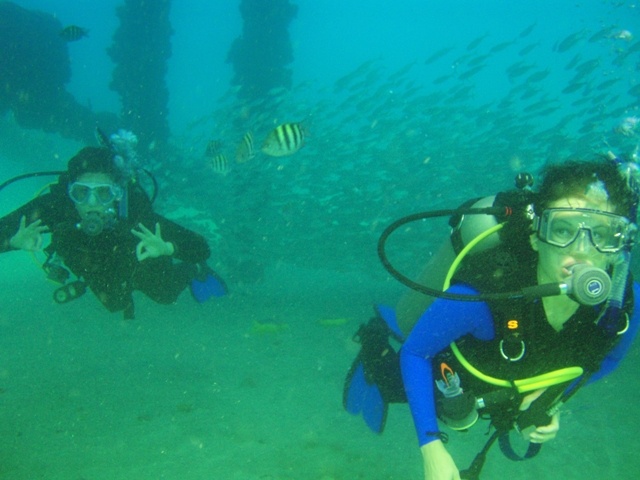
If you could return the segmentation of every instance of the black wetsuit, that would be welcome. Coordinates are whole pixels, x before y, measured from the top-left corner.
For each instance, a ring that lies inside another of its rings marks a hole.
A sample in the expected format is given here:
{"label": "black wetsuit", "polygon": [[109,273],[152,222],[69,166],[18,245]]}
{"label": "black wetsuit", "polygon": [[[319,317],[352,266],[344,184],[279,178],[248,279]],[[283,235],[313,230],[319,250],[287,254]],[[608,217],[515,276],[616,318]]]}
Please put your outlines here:
{"label": "black wetsuit", "polygon": [[[138,188],[131,188],[129,194],[129,210],[127,219],[119,219],[113,228],[106,229],[98,235],[90,236],[76,227],[80,219],[73,203],[66,194],[66,181],[51,186],[51,192],[38,197],[11,213],[0,219],[0,253],[11,250],[10,239],[18,231],[21,217],[25,215],[27,226],[40,218],[52,233],[51,250],[55,251],[70,271],[78,277],[82,278],[109,311],[125,311],[126,316],[133,316],[132,291],[139,290],[155,301],[161,303],[172,303],[195,276],[198,269],[197,264],[206,260],[211,253],[205,238],[155,213],[147,196]],[[163,240],[173,243],[175,250],[172,256],[164,256],[137,261],[136,247],[140,240],[130,232],[140,224],[155,232],[155,224],[160,223]]]}

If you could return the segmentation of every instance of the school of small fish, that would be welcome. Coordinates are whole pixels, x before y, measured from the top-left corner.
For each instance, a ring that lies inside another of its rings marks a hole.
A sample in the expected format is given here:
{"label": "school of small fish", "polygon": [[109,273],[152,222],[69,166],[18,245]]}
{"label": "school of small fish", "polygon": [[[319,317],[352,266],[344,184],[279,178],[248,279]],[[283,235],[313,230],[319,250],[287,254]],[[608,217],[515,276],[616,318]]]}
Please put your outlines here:
{"label": "school of small fish", "polygon": [[[336,266],[360,262],[364,251],[368,258],[361,268],[383,275],[376,262],[375,243],[381,230],[398,217],[417,211],[456,207],[466,200],[513,187],[513,176],[520,171],[537,172],[546,161],[561,161],[569,157],[590,158],[609,150],[633,155],[640,140],[640,41],[635,39],[631,30],[612,25],[594,29],[584,27],[556,39],[537,31],[535,22],[513,38],[501,38],[493,31],[458,47],[444,44],[426,51],[424,57],[391,70],[381,58],[366,61],[328,85],[306,82],[289,89],[276,88],[264,98],[238,102],[233,89],[221,98],[217,109],[205,117],[194,120],[180,141],[184,146],[201,145],[204,152],[212,138],[220,142],[215,154],[236,159],[231,169],[219,157],[213,171],[228,173],[214,191],[197,176],[202,159],[186,158],[185,166],[194,165],[194,181],[187,184],[204,205],[215,205],[216,224],[226,224],[230,258],[237,254],[258,258],[284,258],[296,253],[300,264],[328,266],[326,249],[340,249],[334,256]],[[446,230],[445,226],[431,229],[424,234],[427,244],[436,244]]]}

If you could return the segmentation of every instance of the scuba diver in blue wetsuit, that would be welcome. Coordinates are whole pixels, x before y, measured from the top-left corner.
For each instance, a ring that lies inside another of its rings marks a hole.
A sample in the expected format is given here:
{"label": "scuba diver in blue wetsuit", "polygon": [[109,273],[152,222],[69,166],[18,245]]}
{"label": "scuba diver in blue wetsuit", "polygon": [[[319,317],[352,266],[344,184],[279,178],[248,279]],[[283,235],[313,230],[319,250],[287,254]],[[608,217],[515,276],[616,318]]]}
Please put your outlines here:
{"label": "scuba diver in blue wetsuit", "polygon": [[[591,162],[574,161],[547,167],[536,193],[530,187],[529,176],[519,176],[516,181],[526,179],[519,190],[498,194],[490,207],[465,208],[416,215],[399,220],[384,231],[378,247],[383,264],[396,278],[420,292],[400,302],[398,312],[388,307],[378,307],[376,317],[361,327],[354,338],[362,347],[346,379],[343,400],[349,413],[360,414],[374,431],[383,432],[388,403],[408,401],[418,436],[426,480],[478,479],[487,451],[497,440],[504,454],[515,461],[534,456],[542,444],[555,437],[559,429],[560,407],[581,387],[612,372],[626,354],[640,326],[640,307],[633,302],[640,288],[629,275],[630,251],[635,238],[638,200],[636,165],[612,157]],[[412,221],[451,214],[452,244],[443,249],[452,252],[464,246],[450,270],[425,270],[420,284],[407,278],[390,264],[385,254],[385,241],[396,228]],[[454,430],[468,430],[478,419],[489,417],[495,430],[470,467],[462,472],[444,446],[448,435],[440,430],[438,420]],[[473,223],[491,227],[476,239],[460,241],[462,230],[479,228]],[[524,455],[515,452],[511,441],[522,436],[528,447]],[[392,347],[390,338],[403,343],[399,352]],[[430,303],[423,294],[439,296]],[[426,310],[408,319],[423,306]]]}
{"label": "scuba diver in blue wetsuit", "polygon": [[[51,185],[49,192],[37,197],[0,220],[0,252],[15,250],[36,251],[42,248],[44,233],[51,233],[51,244],[43,250],[49,256],[43,266],[49,278],[63,284],[53,293],[56,303],[66,303],[84,294],[88,286],[109,311],[123,311],[125,318],[134,318],[133,291],[139,290],[158,303],[172,303],[189,284],[195,299],[201,303],[212,296],[222,296],[227,291],[224,282],[205,264],[211,252],[205,238],[153,212],[152,202],[132,176],[130,165],[112,148],[85,147],[69,160],[67,172],[42,172],[46,174],[61,173],[57,183]],[[70,282],[71,273],[77,278]]]}

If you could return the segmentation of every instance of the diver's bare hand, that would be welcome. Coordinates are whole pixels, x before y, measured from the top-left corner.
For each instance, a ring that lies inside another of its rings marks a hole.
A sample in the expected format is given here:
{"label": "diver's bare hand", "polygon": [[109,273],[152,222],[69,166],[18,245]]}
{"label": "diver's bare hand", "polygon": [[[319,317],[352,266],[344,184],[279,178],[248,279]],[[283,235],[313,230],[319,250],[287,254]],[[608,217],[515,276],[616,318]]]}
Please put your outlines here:
{"label": "diver's bare hand", "polygon": [[136,247],[136,255],[139,261],[142,261],[148,258],[156,258],[162,256],[169,256],[173,254],[175,249],[172,243],[163,240],[161,234],[161,228],[159,223],[156,223],[155,228],[155,233],[146,228],[143,224],[139,223],[138,225],[139,231],[132,228],[131,233],[141,240]]}
{"label": "diver's bare hand", "polygon": [[537,427],[535,431],[529,433],[528,440],[532,443],[544,443],[555,438],[559,429],[559,422],[560,412],[556,412],[551,418],[551,422],[549,425]]}
{"label": "diver's bare hand", "polygon": [[[555,438],[559,429],[559,423],[560,413],[556,412],[551,418],[551,421],[549,425],[537,427],[536,429],[526,434],[523,434],[524,438],[532,443],[543,443]],[[532,393],[524,397],[519,408],[520,411],[527,410],[535,400],[539,398],[546,390],[546,387],[535,391]]]}
{"label": "diver's bare hand", "polygon": [[425,480],[460,480],[460,474],[453,459],[444,446],[442,440],[435,440],[420,447],[422,455]]}
{"label": "diver's bare hand", "polygon": [[19,228],[16,234],[11,238],[9,243],[12,248],[28,251],[37,251],[41,250],[43,242],[42,234],[48,231],[48,228],[42,224],[42,220],[38,219],[26,226],[26,217],[22,215],[20,222]]}

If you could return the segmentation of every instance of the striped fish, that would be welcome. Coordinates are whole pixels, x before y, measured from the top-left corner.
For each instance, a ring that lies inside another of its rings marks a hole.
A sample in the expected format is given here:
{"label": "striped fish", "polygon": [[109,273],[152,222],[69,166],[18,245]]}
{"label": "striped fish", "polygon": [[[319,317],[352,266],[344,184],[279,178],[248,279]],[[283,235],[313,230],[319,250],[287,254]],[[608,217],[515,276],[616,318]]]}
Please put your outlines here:
{"label": "striped fish", "polygon": [[269,133],[262,146],[261,151],[267,155],[277,157],[287,156],[296,153],[304,145],[305,133],[303,126],[298,123],[285,123],[277,127]]}
{"label": "striped fish", "polygon": [[254,147],[253,136],[251,132],[247,132],[243,137],[237,149],[236,154],[236,159],[237,163],[244,163],[251,159],[255,156]]}
{"label": "striped fish", "polygon": [[210,161],[210,165],[214,173],[219,174],[225,176],[229,173],[230,169],[229,163],[227,158],[224,154],[220,153],[212,157]]}
{"label": "striped fish", "polygon": [[70,25],[60,30],[59,35],[64,41],[68,42],[72,42],[77,41],[88,35],[89,30],[75,25]]}

